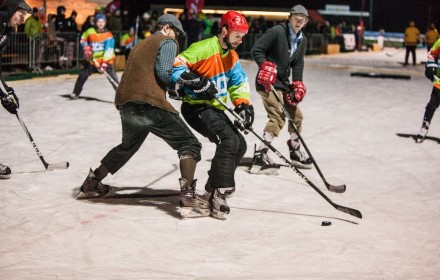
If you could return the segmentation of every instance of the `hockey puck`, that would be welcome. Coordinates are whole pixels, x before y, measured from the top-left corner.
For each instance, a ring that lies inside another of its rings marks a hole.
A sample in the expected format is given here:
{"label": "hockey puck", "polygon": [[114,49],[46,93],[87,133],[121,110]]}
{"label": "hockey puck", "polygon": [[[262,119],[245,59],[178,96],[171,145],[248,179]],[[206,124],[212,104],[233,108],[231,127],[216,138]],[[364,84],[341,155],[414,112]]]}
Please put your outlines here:
{"label": "hockey puck", "polygon": [[331,222],[329,221],[323,221],[321,225],[322,226],[330,226],[331,224]]}

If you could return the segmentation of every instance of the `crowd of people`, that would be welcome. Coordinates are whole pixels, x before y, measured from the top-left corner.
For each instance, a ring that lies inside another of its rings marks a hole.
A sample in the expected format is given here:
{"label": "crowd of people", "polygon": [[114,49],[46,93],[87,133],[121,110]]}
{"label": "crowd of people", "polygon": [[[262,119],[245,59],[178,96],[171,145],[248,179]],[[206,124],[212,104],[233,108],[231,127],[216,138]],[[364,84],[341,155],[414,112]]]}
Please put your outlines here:
{"label": "crowd of people", "polygon": [[[154,20],[153,29],[142,27],[151,32],[132,47],[120,83],[114,71],[115,39],[107,27],[110,23],[110,17],[101,12],[94,15],[94,24],[81,33],[81,48],[84,59],[83,68],[78,76],[71,98],[77,100],[87,79],[94,72],[106,75],[116,92],[115,102],[121,118],[122,142],[113,148],[104,156],[96,169],[90,169],[80,189],[78,198],[102,197],[111,192],[111,187],[101,182],[110,174],[118,172],[139,149],[150,133],[162,138],[177,154],[181,172],[179,180],[181,213],[183,217],[211,216],[224,221],[230,212],[228,201],[236,191],[235,171],[247,150],[247,144],[244,136],[250,131],[256,134],[252,127],[255,117],[254,108],[251,102],[251,90],[249,78],[241,65],[237,49],[251,29],[246,18],[237,11],[228,11],[222,15],[218,28],[208,23],[210,33],[217,30],[215,35],[193,42],[185,50],[179,50],[178,39],[188,37],[191,29],[173,15],[165,14],[149,20]],[[300,135],[304,116],[299,107],[307,92],[303,76],[307,39],[307,34],[303,31],[309,21],[308,9],[301,5],[295,5],[289,10],[290,14],[287,21],[267,29],[252,47],[252,57],[259,70],[254,78],[256,90],[261,97],[268,119],[263,131],[262,142],[259,147],[255,147],[250,173],[262,174],[281,168],[268,156],[268,148],[287,123],[289,135],[285,147],[290,152],[290,167],[312,169],[313,158],[307,153],[302,151]],[[440,44],[439,38],[429,51],[425,74],[434,84],[431,99],[427,105],[419,140],[423,141],[426,136],[432,117],[440,102],[439,58]],[[25,13],[31,13],[35,20],[39,10],[31,9],[24,0],[3,0],[0,5],[1,18],[4,22],[1,34],[5,40],[0,41],[0,51],[5,51],[8,37],[24,20]],[[196,167],[201,158],[201,144],[197,136],[204,137],[216,145],[202,195],[196,191]],[[0,74],[1,82],[0,93],[2,106],[12,114],[17,114],[19,100],[13,89],[7,85]],[[54,22],[57,31],[77,26],[64,17],[65,9],[60,6]],[[11,171],[8,166],[0,164],[0,178],[10,178]],[[167,99],[181,100],[180,114]],[[64,46],[68,52],[70,40],[66,39]],[[230,119],[226,111],[233,112],[234,120]],[[233,103],[233,109],[226,104],[228,99]],[[193,134],[190,127],[199,135]]]}

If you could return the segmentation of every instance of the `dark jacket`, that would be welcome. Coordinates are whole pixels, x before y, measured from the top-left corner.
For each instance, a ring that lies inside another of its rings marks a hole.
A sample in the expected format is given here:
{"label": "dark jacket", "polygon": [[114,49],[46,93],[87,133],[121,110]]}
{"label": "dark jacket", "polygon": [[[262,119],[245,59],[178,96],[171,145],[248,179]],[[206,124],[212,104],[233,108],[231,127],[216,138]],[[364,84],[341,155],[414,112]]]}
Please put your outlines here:
{"label": "dark jacket", "polygon": [[2,75],[1,76],[2,69],[1,60],[1,56],[8,44],[8,37],[11,32],[15,31],[8,27],[8,23],[13,15],[18,9],[18,5],[25,1],[21,0],[2,0],[0,3],[0,80],[2,84],[6,87],[6,85]]}
{"label": "dark jacket", "polygon": [[[251,51],[252,57],[258,65],[260,67],[263,62],[267,60],[276,64],[277,66],[277,79],[274,88],[286,91],[290,88],[287,87],[290,83],[289,78],[290,74],[292,81],[302,81],[303,77],[304,63],[304,58],[306,50],[307,40],[303,32],[303,37],[295,53],[290,57],[291,46],[289,34],[288,21],[271,28],[256,42]],[[264,91],[263,86],[256,82],[256,87],[257,91]]]}

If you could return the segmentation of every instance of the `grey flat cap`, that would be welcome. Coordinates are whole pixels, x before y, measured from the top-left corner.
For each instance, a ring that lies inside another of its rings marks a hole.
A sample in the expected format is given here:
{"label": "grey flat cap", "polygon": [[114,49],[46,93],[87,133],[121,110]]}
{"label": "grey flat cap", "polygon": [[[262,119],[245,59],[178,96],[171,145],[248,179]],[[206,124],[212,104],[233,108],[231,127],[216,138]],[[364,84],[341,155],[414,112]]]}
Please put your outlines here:
{"label": "grey flat cap", "polygon": [[185,37],[186,37],[186,35],[185,30],[184,32],[181,22],[173,15],[169,14],[165,14],[161,16],[158,19],[156,24],[159,25],[163,25],[168,24],[173,27],[179,30],[180,32],[180,36]]}
{"label": "grey flat cap", "polygon": [[295,6],[291,8],[290,13],[291,14],[302,14],[308,17],[309,16],[308,13],[307,9],[304,6],[300,5],[295,5]]}
{"label": "grey flat cap", "polygon": [[18,1],[17,5],[18,9],[22,9],[31,14],[32,14],[32,8],[23,0],[19,1]]}

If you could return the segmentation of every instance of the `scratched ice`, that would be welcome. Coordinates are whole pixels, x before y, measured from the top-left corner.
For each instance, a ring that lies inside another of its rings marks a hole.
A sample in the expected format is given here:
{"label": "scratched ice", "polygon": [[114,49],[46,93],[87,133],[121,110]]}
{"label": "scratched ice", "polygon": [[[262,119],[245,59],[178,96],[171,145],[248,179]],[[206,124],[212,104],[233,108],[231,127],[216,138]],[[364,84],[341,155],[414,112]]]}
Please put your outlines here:
{"label": "scratched ice", "polygon": [[[76,76],[9,82],[20,98],[20,113],[43,156],[50,163],[69,161],[71,166],[66,170],[47,172],[41,163],[16,118],[0,109],[0,162],[9,165],[13,171],[11,180],[0,180],[0,279],[358,279],[437,279],[440,272],[440,196],[439,187],[440,145],[434,140],[427,140],[422,144],[415,144],[411,138],[399,137],[395,133],[417,134],[422,121],[422,116],[431,91],[431,84],[423,75],[423,65],[402,67],[403,53],[390,58],[384,54],[391,49],[382,52],[352,53],[328,56],[307,56],[304,80],[309,92],[300,106],[305,116],[302,135],[327,180],[333,184],[347,184],[347,190],[343,195],[328,192],[315,169],[303,171],[305,175],[335,203],[360,210],[364,219],[359,219],[334,208],[292,170],[284,168],[278,176],[252,175],[240,166],[236,173],[237,192],[230,201],[231,211],[226,222],[208,218],[181,220],[177,211],[178,202],[175,196],[158,197],[157,194],[175,194],[178,190],[178,160],[175,152],[161,140],[151,134],[136,155],[116,174],[104,180],[116,188],[115,196],[106,200],[92,201],[78,201],[74,197],[90,167],[95,168],[101,159],[121,138],[120,118],[112,103],[114,92],[104,76],[94,75],[85,85],[83,99],[71,101],[61,95],[71,94]],[[258,67],[251,61],[243,60],[243,65],[251,80],[252,100],[256,110],[255,130],[261,134],[267,117],[259,97],[255,92],[253,82]],[[203,189],[215,146],[197,134],[203,144],[203,158],[197,168],[198,188]],[[351,72],[372,72],[412,75],[410,80],[350,77]],[[273,144],[283,155],[288,155],[286,143],[288,136],[285,128]],[[435,115],[428,135],[440,138],[440,118]],[[251,157],[257,138],[249,133],[247,157]],[[424,60],[424,50],[418,50],[418,61]],[[332,221],[332,226],[321,227],[322,221]],[[281,163],[273,152],[271,157]]]}

